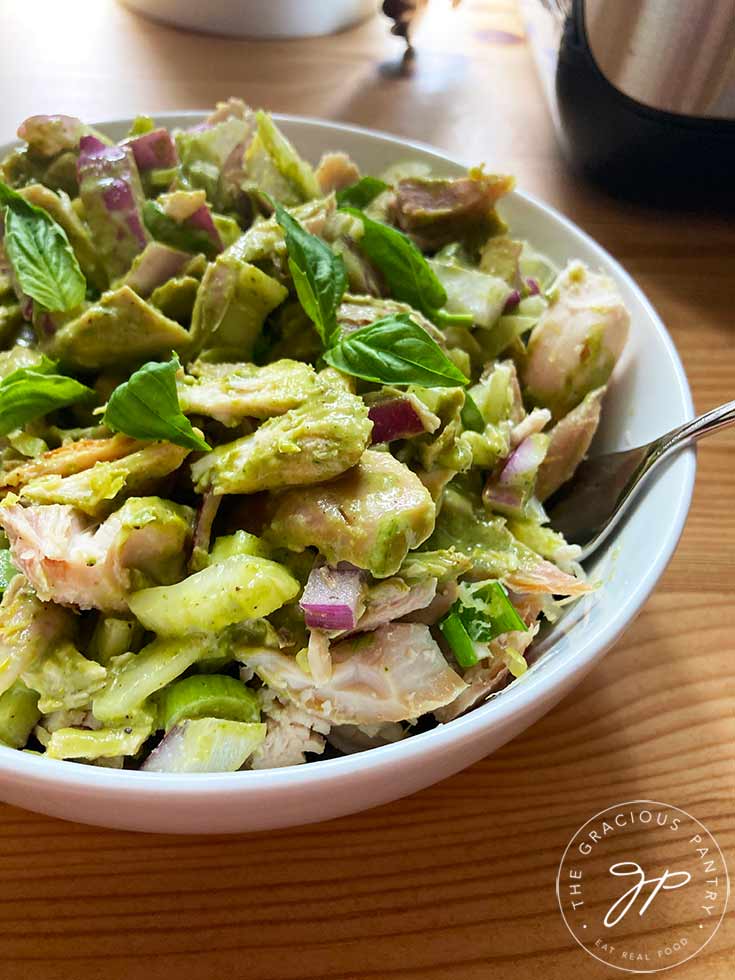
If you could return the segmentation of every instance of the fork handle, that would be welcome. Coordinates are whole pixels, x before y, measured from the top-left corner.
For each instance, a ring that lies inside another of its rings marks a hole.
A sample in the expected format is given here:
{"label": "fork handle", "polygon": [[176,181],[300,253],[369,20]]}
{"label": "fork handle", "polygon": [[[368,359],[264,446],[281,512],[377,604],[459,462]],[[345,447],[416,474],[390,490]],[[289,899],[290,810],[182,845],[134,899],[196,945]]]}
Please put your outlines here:
{"label": "fork handle", "polygon": [[735,401],[730,401],[711,410],[698,417],[687,422],[666,434],[656,441],[655,448],[655,455],[657,460],[682,444],[697,440],[735,423]]}

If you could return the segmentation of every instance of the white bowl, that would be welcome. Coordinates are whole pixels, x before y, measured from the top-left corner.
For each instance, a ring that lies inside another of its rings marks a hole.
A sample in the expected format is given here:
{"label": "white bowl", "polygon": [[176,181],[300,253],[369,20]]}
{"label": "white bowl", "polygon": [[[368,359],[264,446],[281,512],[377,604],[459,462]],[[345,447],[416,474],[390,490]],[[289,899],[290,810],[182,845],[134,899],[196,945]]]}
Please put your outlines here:
{"label": "white bowl", "polygon": [[286,0],[208,0],[204,3],[199,0],[121,0],[126,6],[155,20],[187,29],[226,36],[258,38],[291,38],[329,35],[345,29],[377,12],[379,0]]}
{"label": "white bowl", "polygon": [[[118,828],[156,832],[215,833],[263,830],[328,819],[381,804],[415,792],[470,765],[516,736],[552,707],[579,682],[632,622],[662,573],[675,548],[688,512],[695,472],[695,453],[689,449],[672,460],[637,506],[613,542],[590,567],[605,579],[603,587],[592,597],[576,604],[544,644],[548,649],[521,679],[489,702],[457,720],[392,745],[349,756],[287,769],[218,774],[181,775],[111,770],[38,757],[0,747],[0,796],[7,802],[68,819]],[[643,443],[692,417],[692,402],[685,374],[673,343],[656,313],[634,281],[609,254],[558,212],[519,190],[503,200],[502,210],[515,236],[530,238],[536,247],[561,263],[575,256],[615,277],[632,315],[632,337],[608,395],[597,449],[608,450]],[[365,171],[375,173],[399,159],[422,159],[444,174],[460,174],[463,165],[428,147],[374,132],[318,120],[278,116],[279,123],[305,156],[316,161],[324,149],[344,149]],[[156,119],[169,126],[190,126],[201,114],[159,114]],[[124,135],[130,121],[117,121],[99,125],[116,139]]]}

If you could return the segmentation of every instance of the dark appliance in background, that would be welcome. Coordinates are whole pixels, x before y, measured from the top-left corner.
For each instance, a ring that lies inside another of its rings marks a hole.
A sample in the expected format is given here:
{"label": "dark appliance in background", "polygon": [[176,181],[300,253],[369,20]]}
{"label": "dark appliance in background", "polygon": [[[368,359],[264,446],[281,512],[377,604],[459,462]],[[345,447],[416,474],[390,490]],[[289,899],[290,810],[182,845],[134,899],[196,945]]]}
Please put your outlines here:
{"label": "dark appliance in background", "polygon": [[520,0],[527,32],[563,150],[570,163],[608,188],[639,198],[694,203],[702,198],[731,205],[735,199],[735,0]]}

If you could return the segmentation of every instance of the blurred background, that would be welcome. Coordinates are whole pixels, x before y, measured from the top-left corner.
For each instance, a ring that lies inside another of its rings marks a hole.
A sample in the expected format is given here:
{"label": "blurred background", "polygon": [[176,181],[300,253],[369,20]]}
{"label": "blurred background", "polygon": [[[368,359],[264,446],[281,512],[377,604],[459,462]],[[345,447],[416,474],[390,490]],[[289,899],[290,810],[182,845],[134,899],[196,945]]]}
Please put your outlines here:
{"label": "blurred background", "polygon": [[[234,93],[266,108],[377,126],[390,114],[391,131],[450,149],[460,131],[466,159],[512,160],[515,167],[543,168],[545,154],[563,153],[569,164],[604,187],[640,200],[671,201],[675,206],[732,202],[735,161],[735,0],[207,0],[24,0],[2,0],[5,55],[0,74],[13,98],[5,103],[8,122],[40,110],[105,117],[148,109],[198,108]],[[63,78],[63,106],[54,101],[54,78]],[[524,128],[513,125],[522,115]]]}

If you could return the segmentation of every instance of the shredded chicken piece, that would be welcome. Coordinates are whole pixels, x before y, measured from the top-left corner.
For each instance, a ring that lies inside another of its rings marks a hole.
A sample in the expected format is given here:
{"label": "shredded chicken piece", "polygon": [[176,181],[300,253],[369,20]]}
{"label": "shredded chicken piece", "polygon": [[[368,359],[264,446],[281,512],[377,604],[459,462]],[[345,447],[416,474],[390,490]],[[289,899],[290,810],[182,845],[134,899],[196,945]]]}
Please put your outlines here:
{"label": "shredded chicken piece", "polygon": [[526,414],[517,371],[515,364],[511,361],[500,362],[506,364],[510,367],[510,375],[509,382],[512,394],[512,404],[509,417],[511,422],[517,425],[522,422]]}
{"label": "shredded chicken piece", "polygon": [[586,582],[562,571],[550,562],[539,558],[536,563],[522,567],[504,576],[503,580],[511,590],[521,593],[545,593],[553,595],[578,596],[594,591],[594,587]]}
{"label": "shredded chicken piece", "polygon": [[283,703],[264,690],[261,694],[266,725],[266,735],[264,741],[255,751],[250,761],[250,768],[256,769],[278,768],[306,763],[306,753],[319,754],[323,753],[325,746],[325,738],[330,728],[329,723],[302,710],[293,703]]}
{"label": "shredded chicken piece", "polygon": [[438,504],[441,499],[443,491],[449,482],[454,478],[456,474],[455,470],[439,467],[429,470],[417,470],[416,474],[431,495],[434,502]]}
{"label": "shredded chicken piece", "polygon": [[390,622],[372,633],[363,633],[331,646],[333,672],[329,683],[318,685],[301,669],[297,661],[276,651],[265,649],[243,655],[244,659],[270,688],[311,714],[319,715],[333,724],[369,725],[416,718],[452,701],[466,686],[448,664],[426,625]]}
{"label": "shredded chicken piece", "polygon": [[456,582],[450,582],[437,592],[431,602],[423,608],[417,609],[403,617],[402,621],[413,622],[433,626],[448,613],[458,597],[458,587]]}
{"label": "shredded chicken piece", "polygon": [[541,501],[546,499],[575,474],[576,469],[586,455],[599,424],[602,401],[606,388],[602,387],[589,393],[582,402],[560,420],[549,432],[550,440],[546,455],[538,470],[536,489],[536,494]]}
{"label": "shredded chicken piece", "polygon": [[437,579],[433,578],[409,586],[401,578],[394,578],[376,583],[368,593],[365,611],[358,621],[354,632],[364,632],[373,630],[382,625],[404,617],[418,610],[424,610],[435,598],[437,586]]}
{"label": "shredded chicken piece", "polygon": [[143,448],[147,444],[123,434],[117,434],[109,438],[79,440],[46,452],[34,459],[20,465],[0,476],[0,490],[13,489],[23,486],[38,478],[53,475],[64,477],[76,474],[93,466],[97,463],[118,460]]}
{"label": "shredded chicken piece", "polygon": [[435,250],[445,245],[469,236],[484,241],[498,225],[494,210],[495,201],[513,188],[514,178],[498,175],[482,175],[453,179],[437,179],[409,178],[398,181],[393,215],[400,228],[412,237],[422,250]]}
{"label": "shredded chicken piece", "polygon": [[42,722],[43,726],[48,733],[52,733],[57,730],[72,727],[82,727],[89,713],[84,709],[74,709],[70,710],[58,710],[44,715]]}
{"label": "shredded chicken piece", "polygon": [[227,426],[235,426],[246,418],[264,419],[284,413],[303,404],[307,398],[323,393],[323,385],[312,366],[288,359],[283,359],[260,367],[251,364],[231,363],[210,364],[198,361],[188,367],[188,375],[179,378],[177,387],[180,405],[185,412],[209,416]]}
{"label": "shredded chicken piece", "polygon": [[337,311],[337,320],[344,334],[352,333],[382,317],[403,313],[409,314],[414,322],[433,338],[441,348],[446,348],[446,339],[443,333],[425,316],[405,303],[390,299],[377,298],[372,296],[357,296],[346,293]]}
{"label": "shredded chicken piece", "polygon": [[556,422],[578,405],[588,393],[605,385],[622,353],[629,331],[630,317],[616,284],[606,274],[591,272],[581,261],[572,261],[560,274],[551,288],[549,305],[541,315],[530,336],[520,373],[527,400],[550,409]]}
{"label": "shredded chicken piece", "polygon": [[319,685],[328,683],[332,675],[332,666],[330,650],[330,641],[327,633],[320,629],[312,628],[310,632],[308,647],[308,665],[315,683]]}
{"label": "shredded chicken piece", "polygon": [[325,195],[333,191],[339,191],[357,182],[360,178],[360,172],[357,166],[348,155],[342,152],[331,152],[323,155],[315,171],[315,175],[322,191]]}
{"label": "shredded chicken piece", "polygon": [[214,111],[206,118],[206,124],[212,126],[231,118],[235,118],[243,120],[247,119],[253,112],[250,108],[242,99],[235,97],[230,97],[225,101],[218,102]]}
{"label": "shredded chicken piece", "polygon": [[131,570],[153,564],[163,570],[174,561],[167,577],[177,577],[174,566],[183,564],[183,549],[190,534],[190,529],[180,508],[152,498],[131,498],[124,506],[101,524],[92,521],[74,507],[56,504],[25,507],[17,503],[0,509],[0,521],[10,540],[13,562],[26,576],[40,599],[83,609],[97,608],[107,612],[127,612],[127,594],[132,585]]}
{"label": "shredded chicken piece", "polygon": [[544,597],[540,594],[522,594],[510,593],[509,597],[512,604],[527,626],[531,626],[536,622],[544,608]]}
{"label": "shredded chicken piece", "polygon": [[189,571],[197,571],[205,566],[209,550],[212,527],[222,500],[222,496],[209,492],[205,492],[202,498],[202,502],[198,510],[194,534],[192,551],[188,565]]}

